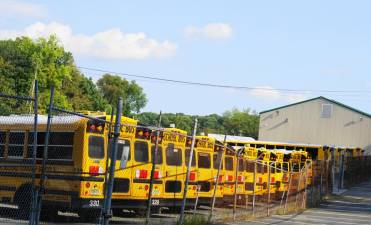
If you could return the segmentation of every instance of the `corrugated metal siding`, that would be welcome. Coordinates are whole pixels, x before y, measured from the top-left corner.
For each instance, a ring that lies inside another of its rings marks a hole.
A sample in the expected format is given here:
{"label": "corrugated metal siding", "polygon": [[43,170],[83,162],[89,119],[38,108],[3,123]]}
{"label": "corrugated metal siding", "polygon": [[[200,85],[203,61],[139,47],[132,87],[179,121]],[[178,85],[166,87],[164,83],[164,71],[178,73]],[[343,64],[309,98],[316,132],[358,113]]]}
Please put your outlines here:
{"label": "corrugated metal siding", "polygon": [[[296,142],[331,145],[361,147],[371,150],[371,119],[368,117],[322,99],[316,99],[311,101],[281,109],[264,113],[260,115],[260,119],[259,140],[273,141]],[[321,118],[322,104],[333,104],[333,110],[331,118]]]}

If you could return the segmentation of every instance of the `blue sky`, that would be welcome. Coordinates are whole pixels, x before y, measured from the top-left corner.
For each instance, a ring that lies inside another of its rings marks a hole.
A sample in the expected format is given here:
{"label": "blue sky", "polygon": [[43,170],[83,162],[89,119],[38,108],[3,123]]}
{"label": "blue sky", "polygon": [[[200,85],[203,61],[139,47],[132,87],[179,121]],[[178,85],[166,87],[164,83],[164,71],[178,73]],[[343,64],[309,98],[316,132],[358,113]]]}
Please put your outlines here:
{"label": "blue sky", "polygon": [[[178,85],[141,79],[137,80],[148,96],[148,103],[143,111],[183,112],[193,114],[221,113],[234,107],[242,109],[249,108],[259,111],[321,95],[344,103],[367,112],[371,112],[371,93],[322,93],[315,91],[301,91],[297,93],[282,92],[274,89],[327,90],[371,90],[370,72],[371,44],[370,14],[371,2],[367,1],[205,1],[26,1],[0,0],[0,38],[4,39],[22,35],[37,37],[57,33],[65,47],[74,53],[77,66],[97,68],[132,74],[155,76],[172,79],[264,88],[253,90],[240,90]],[[83,70],[86,75],[98,80],[102,73]]]}

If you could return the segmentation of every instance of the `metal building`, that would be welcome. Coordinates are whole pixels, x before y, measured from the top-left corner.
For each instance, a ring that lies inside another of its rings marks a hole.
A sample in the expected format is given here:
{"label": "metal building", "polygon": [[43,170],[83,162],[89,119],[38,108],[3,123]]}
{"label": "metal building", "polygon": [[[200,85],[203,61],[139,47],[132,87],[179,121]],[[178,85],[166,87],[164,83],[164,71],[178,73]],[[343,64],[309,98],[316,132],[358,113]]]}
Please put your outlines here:
{"label": "metal building", "polygon": [[264,111],[260,113],[259,140],[269,141],[290,142],[296,142],[312,144],[317,144],[333,146],[356,147],[360,147],[365,149],[369,154],[371,151],[371,115],[338,102],[321,96],[319,97],[300,102]]}

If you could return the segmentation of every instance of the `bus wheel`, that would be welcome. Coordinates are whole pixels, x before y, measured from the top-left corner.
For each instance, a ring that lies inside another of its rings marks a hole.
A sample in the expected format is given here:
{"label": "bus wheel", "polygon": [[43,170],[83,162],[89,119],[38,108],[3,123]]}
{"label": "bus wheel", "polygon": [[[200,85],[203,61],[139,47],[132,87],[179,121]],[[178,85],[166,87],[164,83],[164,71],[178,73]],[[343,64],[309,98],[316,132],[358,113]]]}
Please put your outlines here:
{"label": "bus wheel", "polygon": [[101,210],[99,209],[83,209],[78,212],[78,216],[79,215],[81,221],[84,222],[98,223],[101,214]]}
{"label": "bus wheel", "polygon": [[23,185],[15,192],[14,199],[14,203],[18,205],[19,217],[22,219],[28,219],[30,215],[32,198],[32,186],[30,185]]}

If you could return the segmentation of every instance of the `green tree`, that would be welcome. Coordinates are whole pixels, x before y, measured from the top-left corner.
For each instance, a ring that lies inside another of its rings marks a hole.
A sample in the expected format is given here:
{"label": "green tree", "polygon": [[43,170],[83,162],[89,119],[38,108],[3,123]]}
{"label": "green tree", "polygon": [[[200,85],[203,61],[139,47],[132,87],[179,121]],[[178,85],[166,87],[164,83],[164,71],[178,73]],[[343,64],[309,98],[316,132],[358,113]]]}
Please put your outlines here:
{"label": "green tree", "polygon": [[[0,40],[0,81],[3,81],[0,90],[1,92],[15,95],[26,96],[33,95],[34,78],[39,81],[39,108],[41,113],[45,113],[49,100],[51,86],[55,87],[55,105],[62,108],[76,110],[102,110],[110,111],[110,107],[107,100],[103,98],[103,96],[100,91],[92,80],[84,76],[76,67],[72,54],[64,50],[57,40],[56,36],[50,36],[48,39],[42,38],[35,40],[25,37],[21,37],[14,40]],[[7,112],[26,112],[23,108],[31,108],[26,105],[12,105],[8,102],[3,102],[0,106],[0,110],[3,114]]]}
{"label": "green tree", "polygon": [[[172,123],[178,128],[185,130],[190,134],[192,133],[195,118],[198,118],[199,123],[198,128],[198,135],[202,132],[206,134],[211,133],[216,133],[234,135],[239,135],[252,137],[257,139],[258,135],[259,118],[256,113],[247,109],[241,111],[237,109],[233,109],[222,114],[224,115],[213,114],[204,116],[196,116],[186,115],[182,113],[164,113],[162,116],[162,127],[169,127]],[[136,118],[140,121],[145,124],[152,125],[157,125],[158,114],[151,112],[145,112],[136,115]]]}
{"label": "green tree", "polygon": [[237,109],[233,109],[229,111],[228,111],[223,114],[223,116],[225,119],[223,124],[225,128],[227,134],[235,135],[248,136],[255,138],[259,137],[258,136],[259,117],[255,113],[251,113],[250,109],[246,109],[241,111]]}
{"label": "green tree", "polygon": [[138,113],[146,105],[147,101],[146,96],[144,93],[142,88],[133,81],[130,82],[125,79],[121,78],[120,76],[108,74],[104,74],[102,78],[98,80],[97,84],[102,93],[104,98],[115,108],[117,103],[117,98],[122,97],[124,102],[123,109],[123,114],[128,116],[132,114],[133,112]]}

